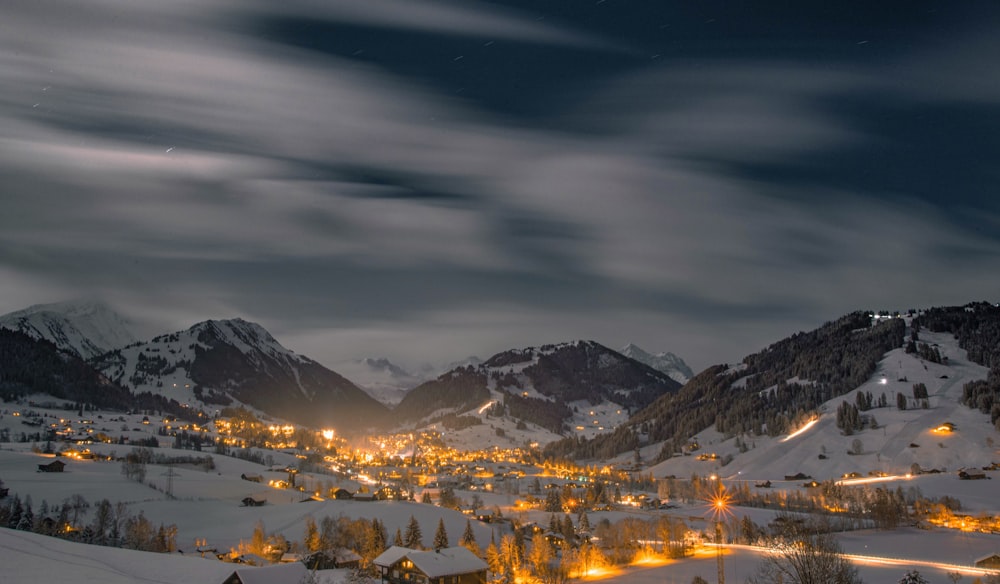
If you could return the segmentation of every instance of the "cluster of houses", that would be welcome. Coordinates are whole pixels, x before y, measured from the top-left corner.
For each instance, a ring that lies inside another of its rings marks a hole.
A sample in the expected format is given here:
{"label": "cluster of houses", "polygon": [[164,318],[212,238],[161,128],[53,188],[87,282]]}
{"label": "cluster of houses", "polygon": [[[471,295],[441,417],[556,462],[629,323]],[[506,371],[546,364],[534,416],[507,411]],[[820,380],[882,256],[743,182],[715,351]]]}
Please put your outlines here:
{"label": "cluster of houses", "polygon": [[[375,564],[381,584],[485,584],[487,576],[487,563],[464,547],[451,547],[428,551],[392,546],[374,559]],[[356,567],[359,560],[356,555],[346,563],[354,565],[337,564],[329,566],[309,561],[314,557],[325,552],[319,552],[303,560],[293,560],[270,566],[237,568],[220,584],[299,584],[307,579],[310,570],[333,568]]]}

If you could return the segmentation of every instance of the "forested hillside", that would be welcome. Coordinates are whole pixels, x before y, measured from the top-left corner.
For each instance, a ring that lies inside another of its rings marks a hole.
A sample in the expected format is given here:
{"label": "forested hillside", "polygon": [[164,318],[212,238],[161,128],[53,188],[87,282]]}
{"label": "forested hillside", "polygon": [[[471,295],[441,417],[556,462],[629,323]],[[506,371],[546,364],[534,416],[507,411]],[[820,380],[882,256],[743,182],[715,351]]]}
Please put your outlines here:
{"label": "forested hillside", "polygon": [[124,411],[137,409],[169,412],[186,418],[196,414],[190,409],[181,407],[178,402],[147,393],[135,394],[117,384],[110,381],[79,358],[62,351],[49,341],[34,339],[23,333],[0,328],[0,395],[5,401],[24,395],[43,393],[84,406]]}
{"label": "forested hillside", "polygon": [[796,334],[746,358],[736,367],[721,365],[710,367],[696,376],[676,393],[663,396],[613,433],[590,440],[568,439],[551,444],[546,450],[546,455],[580,458],[608,458],[646,444],[664,442],[659,459],[665,459],[681,449],[693,435],[713,425],[723,434],[732,435],[743,433],[777,435],[787,432],[795,417],[802,417],[825,401],[854,389],[874,373],[877,363],[884,353],[903,344],[906,325],[902,319],[888,319],[873,325],[870,313],[854,312],[810,332]]}
{"label": "forested hillside", "polygon": [[984,302],[971,304],[961,307],[947,307],[930,309],[913,321],[914,341],[918,340],[920,327],[924,327],[935,332],[951,332],[958,340],[959,346],[966,350],[970,360],[989,368],[988,380],[967,383],[963,389],[963,403],[968,406],[990,414],[992,423],[1000,429],[1000,307]]}

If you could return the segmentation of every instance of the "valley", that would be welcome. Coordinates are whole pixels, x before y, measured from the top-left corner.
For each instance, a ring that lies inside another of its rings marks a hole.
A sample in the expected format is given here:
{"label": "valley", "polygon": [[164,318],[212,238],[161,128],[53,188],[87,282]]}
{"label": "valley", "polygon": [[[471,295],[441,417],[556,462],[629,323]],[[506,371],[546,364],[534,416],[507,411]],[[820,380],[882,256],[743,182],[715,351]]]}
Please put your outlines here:
{"label": "valley", "polygon": [[[0,553],[9,565],[21,565],[31,557],[46,558],[43,573],[64,578],[78,569],[110,581],[147,581],[145,556],[155,549],[155,565],[171,565],[157,582],[221,581],[241,566],[303,558],[322,547],[309,534],[311,528],[357,555],[362,566],[370,565],[388,542],[419,525],[420,536],[410,544],[434,549],[435,525],[454,546],[460,539],[490,562],[490,577],[683,583],[716,577],[719,548],[726,577],[737,582],[753,576],[773,555],[783,529],[820,522],[834,529],[836,541],[864,581],[896,581],[908,570],[918,570],[930,583],[993,578],[987,558],[1000,547],[1000,510],[993,481],[1000,473],[1000,437],[988,414],[961,403],[972,385],[991,379],[988,368],[972,362],[954,334],[921,329],[917,336],[937,357],[901,346],[883,353],[864,382],[808,411],[789,414],[788,432],[721,432],[713,426],[691,435],[678,449],[671,440],[643,443],[609,458],[554,458],[545,452],[567,434],[580,443],[604,440],[632,424],[649,423],[610,397],[563,402],[573,414],[560,434],[500,407],[516,387],[524,397],[544,401],[553,375],[529,377],[545,356],[580,347],[569,362],[591,353],[607,355],[598,344],[577,343],[512,353],[463,369],[482,394],[464,393],[401,426],[347,430],[298,424],[242,403],[211,405],[175,398],[189,395],[169,381],[176,412],[153,407],[116,410],[41,393],[7,394],[0,406],[0,477],[7,496],[0,500]],[[355,567],[315,570],[316,582],[357,582]],[[737,377],[732,390],[743,391],[748,381]],[[675,400],[669,385],[659,400]],[[104,508],[116,519],[99,519]]]}

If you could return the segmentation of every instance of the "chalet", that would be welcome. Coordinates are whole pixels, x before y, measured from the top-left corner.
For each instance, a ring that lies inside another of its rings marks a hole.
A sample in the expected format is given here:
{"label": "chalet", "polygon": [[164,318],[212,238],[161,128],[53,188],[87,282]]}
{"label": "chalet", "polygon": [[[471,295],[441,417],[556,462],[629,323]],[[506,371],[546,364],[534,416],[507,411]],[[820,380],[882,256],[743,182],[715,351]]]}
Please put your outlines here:
{"label": "chalet", "polygon": [[259,483],[263,483],[263,477],[258,474],[241,474],[241,479],[247,481]]}
{"label": "chalet", "polygon": [[353,495],[351,492],[343,488],[336,488],[332,494],[332,498],[340,500],[344,500],[351,499]]}
{"label": "chalet", "polygon": [[481,559],[464,547],[451,547],[433,551],[419,551],[396,546],[392,546],[376,558],[373,563],[380,569],[381,584],[409,584],[415,582],[424,582],[428,584],[485,584],[486,580],[487,564]]}
{"label": "chalet", "polygon": [[992,553],[977,559],[974,565],[978,568],[997,570],[1000,569],[1000,553]]}
{"label": "chalet", "polygon": [[811,479],[812,477],[801,472],[799,472],[794,475],[785,475],[784,480],[789,481],[795,481],[807,479]]}
{"label": "chalet", "polygon": [[242,499],[242,505],[248,507],[257,507],[265,505],[267,501],[265,497],[256,498],[252,496],[249,496]]}
{"label": "chalet", "polygon": [[981,480],[989,478],[984,472],[976,470],[961,470],[958,474],[959,478],[963,480]]}
{"label": "chalet", "polygon": [[340,548],[331,551],[327,550],[315,552],[304,557],[302,561],[309,570],[346,569],[358,568],[362,558],[358,554],[351,550],[346,548]]}
{"label": "chalet", "polygon": [[376,491],[374,495],[376,500],[401,500],[403,499],[401,491],[398,487],[390,485],[386,485]]}
{"label": "chalet", "polygon": [[357,501],[366,501],[370,502],[375,500],[375,495],[372,493],[359,493],[361,492],[353,494],[353,499]]}
{"label": "chalet", "polygon": [[41,472],[63,472],[66,464],[60,460],[56,460],[48,464],[39,464],[37,469]]}
{"label": "chalet", "polygon": [[241,568],[236,569],[222,584],[299,584],[307,579],[308,571],[304,564],[297,562],[270,566]]}

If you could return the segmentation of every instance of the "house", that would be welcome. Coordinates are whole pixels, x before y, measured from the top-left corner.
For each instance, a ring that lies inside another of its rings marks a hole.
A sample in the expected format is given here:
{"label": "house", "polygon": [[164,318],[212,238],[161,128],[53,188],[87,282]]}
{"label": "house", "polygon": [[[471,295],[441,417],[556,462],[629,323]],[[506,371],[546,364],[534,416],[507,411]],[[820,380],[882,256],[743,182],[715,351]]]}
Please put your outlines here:
{"label": "house", "polygon": [[1000,569],[1000,553],[992,553],[977,559],[974,564],[976,568],[991,569],[995,570]]}
{"label": "house", "polygon": [[784,479],[787,481],[795,481],[807,479],[811,479],[812,477],[801,472],[799,472],[794,475],[785,475]]}
{"label": "house", "polygon": [[227,578],[221,584],[300,584],[308,576],[308,571],[304,564],[296,562],[294,563],[280,564],[271,566],[238,568]]}
{"label": "house", "polygon": [[963,480],[981,480],[991,478],[986,476],[985,472],[974,470],[969,471],[963,470],[958,473],[959,478]]}
{"label": "house", "polygon": [[39,464],[37,469],[41,472],[63,472],[66,464],[60,460],[56,460],[48,464]]}
{"label": "house", "polygon": [[428,584],[485,584],[486,578],[487,564],[466,548],[458,546],[432,551],[418,551],[393,545],[374,560],[374,564],[379,568],[382,584],[409,584],[413,582],[424,582]]}
{"label": "house", "polygon": [[241,479],[252,482],[261,483],[263,482],[263,477],[258,474],[241,474]]}
{"label": "house", "polygon": [[244,497],[241,502],[243,506],[252,507],[263,506],[267,502],[265,497],[256,498],[252,496]]}
{"label": "house", "polygon": [[344,488],[338,488],[333,491],[332,496],[334,499],[343,500],[347,500],[352,498],[352,493]]}
{"label": "house", "polygon": [[356,568],[360,566],[361,559],[360,555],[349,549],[343,548],[339,548],[331,551],[326,550],[322,551],[318,551],[308,555],[302,559],[302,563],[310,570],[321,570],[347,568]]}

